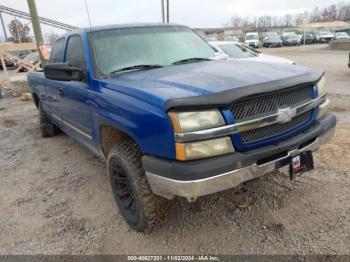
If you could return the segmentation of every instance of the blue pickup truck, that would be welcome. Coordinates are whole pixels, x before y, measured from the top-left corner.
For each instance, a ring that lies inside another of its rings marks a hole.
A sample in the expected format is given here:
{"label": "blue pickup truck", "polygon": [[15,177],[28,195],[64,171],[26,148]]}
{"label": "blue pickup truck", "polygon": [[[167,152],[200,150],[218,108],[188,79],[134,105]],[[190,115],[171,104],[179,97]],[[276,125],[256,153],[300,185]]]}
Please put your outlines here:
{"label": "blue pickup truck", "polygon": [[323,71],[297,65],[218,59],[213,49],[199,36],[186,26],[174,24],[130,24],[80,29],[58,38],[53,47],[50,59],[42,71],[30,73],[28,79],[34,102],[39,111],[42,137],[50,137],[56,135],[60,129],[88,148],[95,154],[105,160],[113,194],[123,216],[130,226],[141,231],[152,225],[164,216],[170,199],[180,195],[193,203],[198,197],[233,188],[284,166],[289,166],[291,178],[313,169],[312,152],[328,141],[334,133],[336,122],[335,116],[327,112],[328,101]]}

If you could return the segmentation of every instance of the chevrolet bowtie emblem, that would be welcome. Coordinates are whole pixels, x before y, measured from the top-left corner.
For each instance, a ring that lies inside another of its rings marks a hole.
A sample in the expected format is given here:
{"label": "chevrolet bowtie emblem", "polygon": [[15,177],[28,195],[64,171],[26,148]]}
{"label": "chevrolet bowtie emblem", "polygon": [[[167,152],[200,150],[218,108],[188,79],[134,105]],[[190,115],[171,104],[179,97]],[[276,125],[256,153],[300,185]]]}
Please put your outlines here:
{"label": "chevrolet bowtie emblem", "polygon": [[277,120],[278,123],[286,123],[292,120],[292,118],[296,116],[296,109],[290,108],[284,108],[282,109],[278,109],[278,113]]}

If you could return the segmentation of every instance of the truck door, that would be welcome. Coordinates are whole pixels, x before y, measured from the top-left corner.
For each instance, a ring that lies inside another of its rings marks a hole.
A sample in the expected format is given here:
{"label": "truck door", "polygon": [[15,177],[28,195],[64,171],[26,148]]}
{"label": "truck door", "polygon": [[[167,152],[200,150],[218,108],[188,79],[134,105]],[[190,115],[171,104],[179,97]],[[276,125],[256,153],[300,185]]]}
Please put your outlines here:
{"label": "truck door", "polygon": [[[92,134],[93,123],[92,122],[92,114],[90,108],[88,86],[87,80],[79,81],[64,81],[60,82],[60,88],[57,90],[62,100],[59,104],[59,110],[61,113],[62,122],[65,127],[67,132],[81,142],[87,146],[93,147]],[[78,35],[73,35],[68,38],[66,52],[64,61],[73,66],[86,70],[82,38]]]}
{"label": "truck door", "polygon": [[[61,101],[61,97],[58,92],[58,89],[61,87],[62,83],[61,81],[52,80],[50,79],[46,79],[46,95],[45,99],[42,99],[45,112],[49,112],[49,113],[56,122],[60,120],[61,114],[59,108],[59,104]],[[63,54],[65,41],[65,38],[59,38],[61,39],[57,39],[52,49],[51,55],[50,58],[49,63],[61,63],[63,58]]]}

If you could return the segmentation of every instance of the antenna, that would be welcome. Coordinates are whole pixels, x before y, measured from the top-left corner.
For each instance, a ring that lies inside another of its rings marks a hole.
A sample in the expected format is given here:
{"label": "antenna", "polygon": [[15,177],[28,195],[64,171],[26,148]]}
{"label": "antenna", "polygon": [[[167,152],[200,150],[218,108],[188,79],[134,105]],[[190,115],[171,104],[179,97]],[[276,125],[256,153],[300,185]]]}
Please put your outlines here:
{"label": "antenna", "polygon": [[92,25],[90,17],[89,8],[88,7],[87,0],[84,0],[87,13],[90,27],[91,31],[92,29]]}
{"label": "antenna", "polygon": [[84,0],[86,9],[89,22],[91,34],[92,43],[92,47],[96,62],[97,66],[97,69],[100,73],[99,69],[100,71],[99,63],[99,59],[97,55],[94,36],[92,29],[92,26],[89,10],[87,2],[87,0]]}

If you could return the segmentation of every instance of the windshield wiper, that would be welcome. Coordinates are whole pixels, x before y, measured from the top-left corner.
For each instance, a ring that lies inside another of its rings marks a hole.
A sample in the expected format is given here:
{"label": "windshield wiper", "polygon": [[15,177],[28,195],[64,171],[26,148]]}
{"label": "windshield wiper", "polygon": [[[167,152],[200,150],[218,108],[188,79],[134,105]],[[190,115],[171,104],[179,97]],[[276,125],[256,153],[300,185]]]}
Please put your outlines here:
{"label": "windshield wiper", "polygon": [[190,63],[195,62],[206,61],[210,61],[212,60],[208,58],[204,58],[194,57],[193,58],[189,58],[180,60],[172,63],[172,65],[176,65]]}
{"label": "windshield wiper", "polygon": [[139,64],[141,65],[137,65],[121,68],[116,69],[110,72],[110,74],[114,74],[127,71],[141,70],[145,70],[159,68],[163,67],[162,65],[156,64]]}

